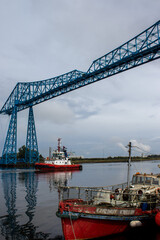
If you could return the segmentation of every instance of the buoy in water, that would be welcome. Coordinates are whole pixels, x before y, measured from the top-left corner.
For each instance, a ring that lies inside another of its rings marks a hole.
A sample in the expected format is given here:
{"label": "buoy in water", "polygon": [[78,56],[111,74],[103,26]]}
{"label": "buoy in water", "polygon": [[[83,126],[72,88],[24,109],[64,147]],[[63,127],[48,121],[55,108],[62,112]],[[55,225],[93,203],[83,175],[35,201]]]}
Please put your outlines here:
{"label": "buoy in water", "polygon": [[158,226],[160,226],[160,212],[158,212],[155,217],[155,221]]}

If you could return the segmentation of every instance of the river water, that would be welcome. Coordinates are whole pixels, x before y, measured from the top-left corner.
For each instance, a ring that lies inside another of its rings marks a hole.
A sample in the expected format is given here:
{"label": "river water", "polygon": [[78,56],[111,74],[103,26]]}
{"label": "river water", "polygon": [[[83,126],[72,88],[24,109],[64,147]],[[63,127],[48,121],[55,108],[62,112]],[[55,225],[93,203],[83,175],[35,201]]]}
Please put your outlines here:
{"label": "river water", "polygon": [[[33,239],[51,239],[63,239],[63,236],[60,219],[56,217],[56,213],[58,206],[58,185],[75,186],[105,186],[125,182],[127,178],[127,163],[97,163],[95,164],[83,164],[83,170],[74,172],[46,173],[35,173],[34,169],[0,169],[0,240],[7,239],[13,239],[17,240],[26,239],[24,240]],[[160,230],[156,229],[148,229],[144,231],[139,230],[128,234],[122,234],[119,236],[109,237],[104,239],[122,240],[135,239],[153,239],[160,240]],[[156,173],[160,173],[160,170],[157,165],[160,164],[160,161],[152,161],[148,162],[144,162],[132,163],[131,170],[131,175],[137,172]]]}

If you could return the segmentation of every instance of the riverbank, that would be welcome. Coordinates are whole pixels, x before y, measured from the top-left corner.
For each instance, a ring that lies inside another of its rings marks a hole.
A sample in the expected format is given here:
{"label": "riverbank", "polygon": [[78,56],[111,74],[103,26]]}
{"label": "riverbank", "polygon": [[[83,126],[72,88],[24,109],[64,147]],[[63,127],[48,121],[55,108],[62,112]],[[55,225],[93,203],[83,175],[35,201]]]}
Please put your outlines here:
{"label": "riverbank", "polygon": [[[124,162],[128,162],[128,157],[109,157],[107,158],[78,158],[80,159],[75,158],[75,159],[73,158],[71,159],[72,163],[82,163],[80,164],[87,163],[111,163]],[[156,161],[160,160],[160,159],[159,155],[158,157],[132,157],[132,162],[147,161]]]}
{"label": "riverbank", "polygon": [[[95,163],[111,163],[124,162],[128,162],[128,157],[110,157],[106,158],[73,158],[71,159],[72,163],[76,164]],[[0,167],[3,168],[34,168],[34,163],[31,164],[27,163],[18,163],[16,164],[10,164],[6,165],[4,164],[0,164]],[[160,156],[159,155],[154,157],[153,156],[145,157],[132,157],[132,162],[149,161],[156,161],[160,160]]]}
{"label": "riverbank", "polygon": [[25,163],[19,163],[15,164],[0,164],[0,167],[3,168],[34,168],[34,163],[31,164],[27,163],[29,164]]}

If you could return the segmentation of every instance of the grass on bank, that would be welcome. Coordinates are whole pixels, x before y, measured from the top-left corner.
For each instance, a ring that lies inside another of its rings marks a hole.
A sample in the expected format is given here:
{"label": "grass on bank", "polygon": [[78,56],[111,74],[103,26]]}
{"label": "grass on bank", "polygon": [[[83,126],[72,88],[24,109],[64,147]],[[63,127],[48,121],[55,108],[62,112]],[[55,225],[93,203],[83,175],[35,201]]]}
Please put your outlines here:
{"label": "grass on bank", "polygon": [[[120,157],[115,157],[99,158],[73,158],[71,159],[72,163],[109,163],[124,162],[128,162],[128,157],[124,157],[118,156]],[[141,157],[135,156],[131,158],[133,162],[140,161],[147,161],[160,160],[160,155],[150,155],[146,157]]]}

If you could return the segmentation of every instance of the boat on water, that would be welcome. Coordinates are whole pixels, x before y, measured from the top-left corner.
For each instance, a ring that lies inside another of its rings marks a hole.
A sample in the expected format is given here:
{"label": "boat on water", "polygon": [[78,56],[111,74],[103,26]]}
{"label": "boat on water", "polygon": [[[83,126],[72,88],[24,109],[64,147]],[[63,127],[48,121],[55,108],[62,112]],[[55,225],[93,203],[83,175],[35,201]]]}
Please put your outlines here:
{"label": "boat on water", "polygon": [[71,160],[69,160],[66,148],[63,145],[63,148],[61,148],[61,140],[62,139],[58,138],[58,146],[56,150],[54,152],[53,150],[53,155],[51,160],[45,160],[45,162],[41,163],[35,163],[35,169],[41,171],[39,172],[44,172],[61,171],[65,171],[78,170],[82,170],[82,165],[78,164],[75,164],[71,163]]}
{"label": "boat on water", "polygon": [[151,224],[160,226],[160,174],[143,174],[138,172],[133,175],[131,183],[130,180],[131,143],[129,143],[129,155],[127,182],[121,184],[104,187],[59,187],[59,194],[60,198],[59,207],[56,215],[61,218],[62,227],[65,240],[80,239],[90,239],[108,236],[114,234],[118,234],[128,230],[134,227],[138,227],[147,225],[151,228]]}

